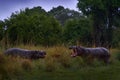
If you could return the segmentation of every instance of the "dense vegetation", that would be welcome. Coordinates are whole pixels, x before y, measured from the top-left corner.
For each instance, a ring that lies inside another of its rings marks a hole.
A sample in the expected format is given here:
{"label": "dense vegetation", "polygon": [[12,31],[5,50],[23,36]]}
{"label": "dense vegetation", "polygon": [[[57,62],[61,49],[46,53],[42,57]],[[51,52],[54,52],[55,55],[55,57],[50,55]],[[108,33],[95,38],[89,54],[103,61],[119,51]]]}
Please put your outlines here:
{"label": "dense vegetation", "polygon": [[[120,46],[120,36],[116,34],[120,34],[120,26],[119,22],[120,18],[119,12],[120,14],[118,7],[119,5],[116,4],[115,10],[116,10],[112,19],[112,25],[110,21],[109,24],[107,20],[109,19],[107,14],[105,15],[106,8],[105,10],[102,8],[106,7],[106,3],[102,5],[105,7],[101,8],[102,4],[101,6],[96,5],[96,3],[91,2],[88,0],[87,2],[83,1],[79,1],[78,6],[78,8],[83,12],[81,13],[73,10],[65,9],[64,7],[60,6],[54,8],[48,12],[47,12],[39,6],[38,7],[30,8],[32,9],[27,8],[24,10],[16,11],[16,12],[11,14],[11,16],[3,21],[0,21],[0,38],[1,44],[6,46],[11,45],[27,44],[40,45],[49,46],[61,44],[80,44],[80,43],[87,46],[94,46],[92,45],[98,46],[102,46],[107,47],[113,45],[111,46],[116,47]],[[91,6],[92,7],[87,7],[87,6]],[[113,4],[112,2],[111,7]],[[84,4],[84,5],[82,4],[83,2]],[[114,35],[116,35],[118,36],[114,36]],[[117,7],[117,11],[116,9]]]}
{"label": "dense vegetation", "polygon": [[59,42],[60,42],[59,36],[60,38],[61,34],[61,30],[62,30],[60,25],[53,17],[48,14],[42,9],[40,8],[42,7],[33,7],[35,8],[31,9],[26,8],[25,11],[22,11],[22,10],[19,12],[13,13],[10,18],[5,20],[5,26],[7,26],[7,29],[4,34],[5,34],[5,36],[2,38],[6,38],[4,37],[6,36],[7,40],[7,43],[12,44],[21,44],[19,43],[27,44],[31,43],[36,45],[40,44],[45,45],[50,45],[55,44]]}

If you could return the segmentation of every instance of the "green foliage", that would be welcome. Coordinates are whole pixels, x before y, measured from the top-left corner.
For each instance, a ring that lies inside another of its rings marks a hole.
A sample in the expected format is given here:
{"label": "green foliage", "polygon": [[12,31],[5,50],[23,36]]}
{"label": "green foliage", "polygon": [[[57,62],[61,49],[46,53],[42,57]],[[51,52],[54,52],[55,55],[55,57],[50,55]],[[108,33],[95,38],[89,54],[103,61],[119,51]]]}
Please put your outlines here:
{"label": "green foliage", "polygon": [[74,43],[74,44],[78,41],[84,43],[82,44],[87,44],[91,43],[92,39],[91,31],[92,31],[91,23],[88,19],[82,18],[84,19],[70,20],[68,21],[65,26],[64,30],[64,34],[65,38],[64,36],[66,42]]}
{"label": "green foliage", "polygon": [[50,16],[42,9],[40,8],[42,7],[36,7],[32,9],[30,9],[26,8],[25,11],[21,11],[15,14],[14,15],[14,12],[8,20],[6,20],[6,24],[8,27],[7,33],[8,39],[10,44],[17,44],[22,43],[26,44],[31,43],[36,45],[40,44],[41,45],[53,45],[59,43],[60,41],[59,37],[61,36],[62,28],[59,24],[54,18]]}
{"label": "green foliage", "polygon": [[109,6],[113,8],[113,9],[117,11],[120,5],[120,4],[119,0],[77,0],[79,1],[77,5],[78,5],[79,10],[80,10],[85,14],[95,13],[94,12],[94,10],[100,9],[101,10],[106,10],[107,11]]}
{"label": "green foliage", "polygon": [[1,41],[4,35],[4,31],[3,29],[4,25],[4,22],[2,21],[0,21],[0,39]]}
{"label": "green foliage", "polygon": [[[114,30],[112,26],[113,26],[113,25],[116,20],[114,20],[114,17],[119,14],[120,1],[118,0],[103,0],[105,1],[101,0],[77,0],[79,1],[77,5],[78,5],[79,10],[81,10],[83,14],[89,16],[87,15],[92,15],[93,19],[93,23],[94,31],[93,29],[94,37],[94,41],[96,46],[102,46],[106,45],[108,46],[112,45],[113,39],[114,38],[113,35],[113,30]],[[104,35],[101,31],[101,27],[105,27],[103,28],[106,32]],[[100,38],[104,38],[104,43],[100,40],[102,39]],[[101,33],[104,36],[102,37],[101,37]],[[103,45],[100,45],[101,44]]]}
{"label": "green foliage", "polygon": [[[83,14],[73,10],[65,9],[64,7],[60,6],[54,8],[48,12],[45,11],[45,10],[38,6],[39,7],[30,8],[32,9],[27,8],[24,10],[17,11],[14,13],[12,13],[11,17],[2,21],[0,21],[0,39],[1,43],[5,44],[5,46],[10,45],[24,44],[41,45],[47,46],[56,45],[64,43],[69,44],[76,44],[76,42],[89,46],[93,45],[93,43],[94,37],[98,38],[98,43],[100,40],[100,44],[105,43],[107,43],[107,36],[116,35],[118,36],[113,36],[112,39],[113,39],[111,43],[112,43],[114,47],[119,46],[120,41],[119,36],[119,27],[120,26],[119,21],[119,13],[116,13],[114,19],[114,23],[113,21],[114,27],[114,34],[107,29],[106,24],[106,13],[103,8],[102,9],[100,5],[95,5],[101,8],[94,7],[92,8],[89,6],[101,3],[101,0],[97,1],[86,0],[84,0],[79,1],[78,5],[78,6],[80,10],[82,8],[86,9],[88,14],[84,13],[82,10]],[[8,27],[7,30],[4,30],[3,27],[6,26]],[[85,16],[83,15],[88,15],[89,14],[89,16]],[[81,5],[79,5],[79,4],[83,4]],[[84,5],[85,5],[86,6],[81,6]],[[105,4],[100,4],[103,5]],[[90,12],[89,10],[90,8]]]}
{"label": "green foliage", "polygon": [[70,19],[78,19],[84,16],[80,13],[80,12],[68,9],[67,7],[66,10],[63,6],[59,6],[57,7],[52,9],[48,12],[49,14],[54,16],[62,25],[65,25],[66,21]]}
{"label": "green foliage", "polygon": [[112,43],[114,47],[116,47],[120,48],[120,35],[117,34],[120,34],[120,28],[118,28],[114,30],[114,34],[113,43]]}

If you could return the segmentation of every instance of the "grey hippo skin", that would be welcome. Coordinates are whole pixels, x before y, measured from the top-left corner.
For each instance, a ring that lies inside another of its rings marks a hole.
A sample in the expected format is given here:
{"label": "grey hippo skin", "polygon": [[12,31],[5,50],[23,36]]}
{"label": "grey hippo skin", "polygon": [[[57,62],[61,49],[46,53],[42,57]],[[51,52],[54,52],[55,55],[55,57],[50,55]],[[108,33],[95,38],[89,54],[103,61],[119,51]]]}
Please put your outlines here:
{"label": "grey hippo skin", "polygon": [[16,48],[9,48],[11,49],[7,49],[4,53],[6,55],[15,56],[13,57],[19,56],[23,58],[31,59],[35,59],[44,58],[46,54],[46,52],[45,51],[41,51],[31,50]]}
{"label": "grey hippo skin", "polygon": [[87,57],[88,57],[92,60],[95,58],[99,59],[97,60],[102,60],[106,63],[109,63],[110,55],[110,54],[109,50],[103,47],[91,48],[87,48],[80,46],[71,46],[68,48],[73,50],[73,51],[71,55],[72,57],[81,56],[82,58]]}

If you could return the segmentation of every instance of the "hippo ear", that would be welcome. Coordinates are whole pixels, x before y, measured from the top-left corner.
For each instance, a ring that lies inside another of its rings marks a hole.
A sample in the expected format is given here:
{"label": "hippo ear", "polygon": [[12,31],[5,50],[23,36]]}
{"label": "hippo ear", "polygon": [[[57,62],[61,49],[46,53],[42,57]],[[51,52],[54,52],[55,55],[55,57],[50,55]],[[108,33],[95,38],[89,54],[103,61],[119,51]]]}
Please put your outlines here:
{"label": "hippo ear", "polygon": [[70,46],[69,49],[73,49],[77,48],[77,46]]}

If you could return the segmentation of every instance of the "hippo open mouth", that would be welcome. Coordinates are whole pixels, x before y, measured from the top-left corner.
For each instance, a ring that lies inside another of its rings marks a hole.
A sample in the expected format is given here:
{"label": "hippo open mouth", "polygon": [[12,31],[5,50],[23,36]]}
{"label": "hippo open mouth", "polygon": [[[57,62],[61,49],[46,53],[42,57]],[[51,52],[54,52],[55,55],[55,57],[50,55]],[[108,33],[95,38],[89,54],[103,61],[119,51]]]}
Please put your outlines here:
{"label": "hippo open mouth", "polygon": [[76,57],[77,55],[77,47],[75,46],[71,46],[68,48],[72,50],[71,57]]}

